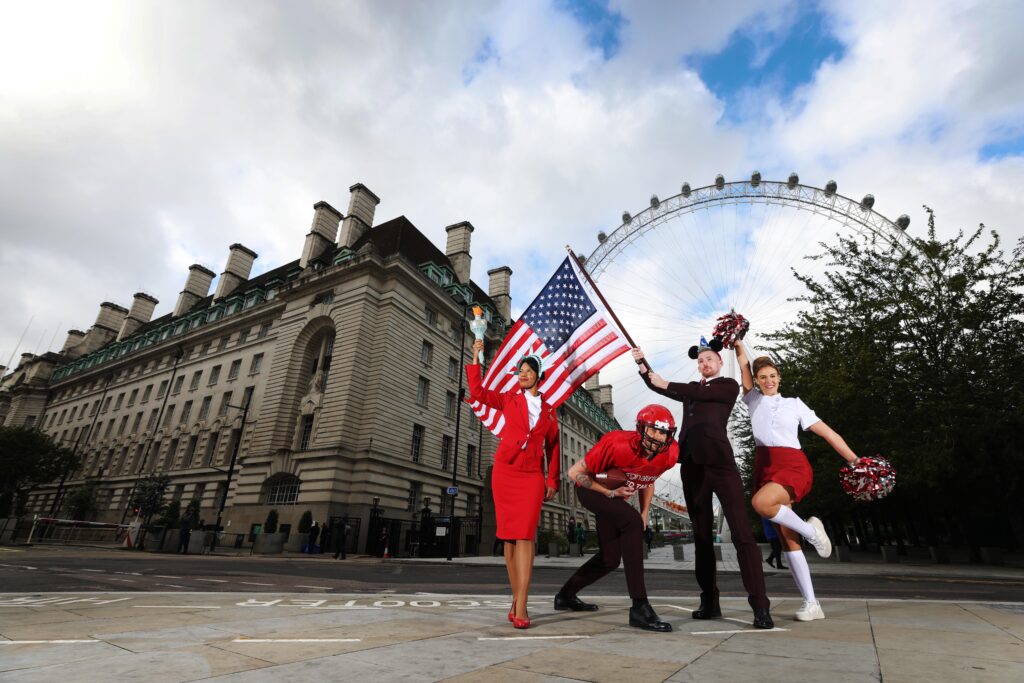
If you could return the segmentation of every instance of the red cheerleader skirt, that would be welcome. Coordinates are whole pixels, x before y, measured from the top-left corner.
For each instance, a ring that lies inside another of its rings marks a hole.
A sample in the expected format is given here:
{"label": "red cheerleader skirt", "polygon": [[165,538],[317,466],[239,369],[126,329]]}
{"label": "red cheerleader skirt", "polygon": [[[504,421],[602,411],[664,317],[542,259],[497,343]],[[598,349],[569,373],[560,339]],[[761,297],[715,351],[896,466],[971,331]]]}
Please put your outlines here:
{"label": "red cheerleader skirt", "polygon": [[794,502],[799,502],[810,492],[813,482],[813,471],[807,458],[802,450],[785,447],[770,447],[758,446],[755,453],[754,476],[754,491],[758,490],[766,483],[773,482],[793,490]]}

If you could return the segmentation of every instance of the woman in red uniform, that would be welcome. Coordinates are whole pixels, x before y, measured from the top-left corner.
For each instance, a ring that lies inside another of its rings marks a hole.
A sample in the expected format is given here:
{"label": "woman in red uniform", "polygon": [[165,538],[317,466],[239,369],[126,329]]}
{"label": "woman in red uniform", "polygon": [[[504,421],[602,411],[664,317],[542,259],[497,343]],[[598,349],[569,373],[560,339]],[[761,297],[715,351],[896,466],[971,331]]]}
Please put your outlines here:
{"label": "woman in red uniform", "polygon": [[[508,615],[515,628],[524,629],[530,626],[527,603],[535,549],[534,542],[542,504],[555,498],[559,476],[559,431],[555,411],[543,399],[537,388],[543,377],[541,358],[534,355],[524,356],[517,365],[519,389],[502,393],[489,390],[482,386],[480,360],[484,343],[478,339],[473,346],[473,361],[467,368],[470,398],[502,412],[505,422],[498,448],[495,454],[492,476],[492,492],[495,504],[498,538],[504,540],[504,557],[512,592],[512,609]],[[547,459],[546,481],[542,464]]]}
{"label": "woman in red uniform", "polygon": [[[670,411],[662,405],[652,404],[640,409],[636,419],[636,431],[617,430],[606,433],[585,456],[570,468],[568,477],[577,484],[576,493],[582,505],[595,514],[600,550],[566,582],[554,598],[554,610],[595,611],[599,606],[583,602],[577,596],[578,592],[623,564],[627,586],[632,603],[629,613],[630,626],[658,632],[672,632],[671,624],[660,620],[648,600],[644,579],[643,558],[643,537],[654,492],[653,485],[659,476],[677,464],[680,450],[674,440],[675,423]],[[627,484],[615,489],[609,489],[595,481],[595,476],[612,468],[618,468],[626,475]],[[639,512],[624,500],[639,491],[640,500]]]}

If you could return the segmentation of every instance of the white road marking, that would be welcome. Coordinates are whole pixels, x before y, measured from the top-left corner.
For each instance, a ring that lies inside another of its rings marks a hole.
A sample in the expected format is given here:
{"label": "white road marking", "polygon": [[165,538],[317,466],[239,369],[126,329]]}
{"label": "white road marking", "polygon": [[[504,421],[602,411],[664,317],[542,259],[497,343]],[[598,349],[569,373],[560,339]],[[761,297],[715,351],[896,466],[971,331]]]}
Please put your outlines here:
{"label": "white road marking", "polygon": [[303,585],[296,585],[295,587],[301,588],[318,589],[328,590],[330,587],[319,586]]}
{"label": "white road marking", "polygon": [[499,637],[478,637],[478,641],[502,641],[525,640],[537,640],[560,639],[588,639],[592,637],[588,635],[559,635],[555,636],[521,636]]}
{"label": "white road marking", "polygon": [[361,639],[355,638],[284,638],[276,639],[248,638],[240,637],[230,641],[234,643],[338,643],[361,642]]}
{"label": "white road marking", "polygon": [[780,628],[776,627],[771,629],[747,629],[725,630],[707,631],[689,632],[689,635],[707,635],[728,634],[751,633],[768,633],[789,631],[789,629]]}
{"label": "white road marking", "polygon": [[185,588],[185,586],[178,585],[174,584],[170,584],[158,583],[154,585],[156,585],[169,587],[180,588]]}
{"label": "white road marking", "polygon": [[133,608],[157,608],[180,609],[220,609],[220,606],[208,606],[186,605],[134,605]]}
{"label": "white road marking", "polygon": [[156,578],[175,579],[182,579],[182,577],[180,576],[164,575],[152,575]]}
{"label": "white road marking", "polygon": [[[345,606],[305,606],[300,609],[310,609],[333,610],[379,610],[384,608],[378,607]],[[294,607],[294,605],[280,605],[284,607]]]}
{"label": "white road marking", "polygon": [[[674,605],[662,604],[658,605],[652,605],[652,607],[666,607],[681,610],[686,612],[691,613],[696,610]],[[738,623],[747,624],[752,622],[749,620],[745,620],[736,618],[726,617],[718,617],[715,619],[719,619],[733,621]]]}
{"label": "white road marking", "polygon": [[108,580],[111,580],[125,582],[134,582],[134,579],[128,579],[122,578],[112,577]]}
{"label": "white road marking", "polygon": [[63,640],[0,640],[0,645],[42,644],[66,644],[89,643],[99,643],[104,641],[89,639],[83,640],[69,639]]}
{"label": "white road marking", "polygon": [[202,582],[221,583],[226,583],[227,581],[228,580],[210,579],[205,579],[199,578],[194,580]]}
{"label": "white road marking", "polygon": [[267,586],[271,586],[276,585],[271,583],[248,582],[241,581],[240,584],[248,585]]}
{"label": "white road marking", "polygon": [[78,570],[84,572],[99,573],[105,573],[103,570],[93,569],[82,568]]}

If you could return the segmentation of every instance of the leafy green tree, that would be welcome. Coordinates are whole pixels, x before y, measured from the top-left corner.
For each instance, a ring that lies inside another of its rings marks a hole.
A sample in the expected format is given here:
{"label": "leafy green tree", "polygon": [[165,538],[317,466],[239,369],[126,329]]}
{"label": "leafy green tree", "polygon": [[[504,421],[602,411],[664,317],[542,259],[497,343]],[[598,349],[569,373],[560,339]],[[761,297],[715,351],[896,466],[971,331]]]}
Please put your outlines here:
{"label": "leafy green tree", "polygon": [[302,515],[298,524],[298,533],[308,533],[312,526],[313,520],[313,516],[311,510],[306,510]]}
{"label": "leafy green tree", "polygon": [[272,508],[268,513],[264,523],[263,530],[264,533],[276,533],[278,529],[278,523],[279,519],[277,510]]}
{"label": "leafy green tree", "polygon": [[72,490],[67,496],[64,503],[64,509],[70,518],[76,520],[88,520],[98,511],[98,503],[97,496],[98,488],[95,483],[89,482]]}
{"label": "leafy green tree", "polygon": [[181,516],[181,505],[180,500],[172,500],[165,508],[157,523],[167,528],[177,527],[180,522]]}
{"label": "leafy green tree", "polygon": [[9,515],[13,509],[17,514],[22,514],[28,494],[38,486],[55,480],[66,472],[75,470],[81,465],[80,460],[68,449],[58,446],[51,437],[39,430],[25,427],[0,427],[0,516]]}
{"label": "leafy green tree", "polygon": [[1017,502],[1024,491],[1024,384],[1020,370],[1024,356],[1019,342],[1024,332],[1024,239],[1007,255],[996,233],[983,228],[942,241],[936,234],[934,214],[928,209],[928,234],[920,239],[908,236],[903,247],[844,237],[821,254],[832,266],[822,279],[796,275],[807,288],[807,307],[792,324],[773,337],[774,353],[782,362],[783,388],[788,395],[799,395],[824,420],[841,433],[860,456],[880,453],[890,458],[899,471],[895,494],[880,503],[854,505],[840,490],[835,470],[842,464],[824,441],[807,436],[802,440],[814,466],[817,484],[804,505],[810,510],[869,519],[879,539],[923,536],[933,543],[940,527],[952,538],[962,535],[973,545],[993,544],[1024,531]]}

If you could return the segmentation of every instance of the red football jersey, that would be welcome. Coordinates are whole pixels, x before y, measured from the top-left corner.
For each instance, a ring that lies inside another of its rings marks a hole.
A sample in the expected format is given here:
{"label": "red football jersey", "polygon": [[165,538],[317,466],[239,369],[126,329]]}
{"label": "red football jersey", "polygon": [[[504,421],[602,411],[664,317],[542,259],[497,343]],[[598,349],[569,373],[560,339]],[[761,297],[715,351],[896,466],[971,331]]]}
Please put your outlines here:
{"label": "red football jersey", "polygon": [[631,487],[639,489],[652,486],[660,475],[677,464],[679,456],[679,448],[675,439],[665,450],[649,460],[640,455],[640,435],[635,431],[618,430],[606,433],[584,457],[588,470],[595,473],[602,473],[614,467],[621,469],[625,474]]}

